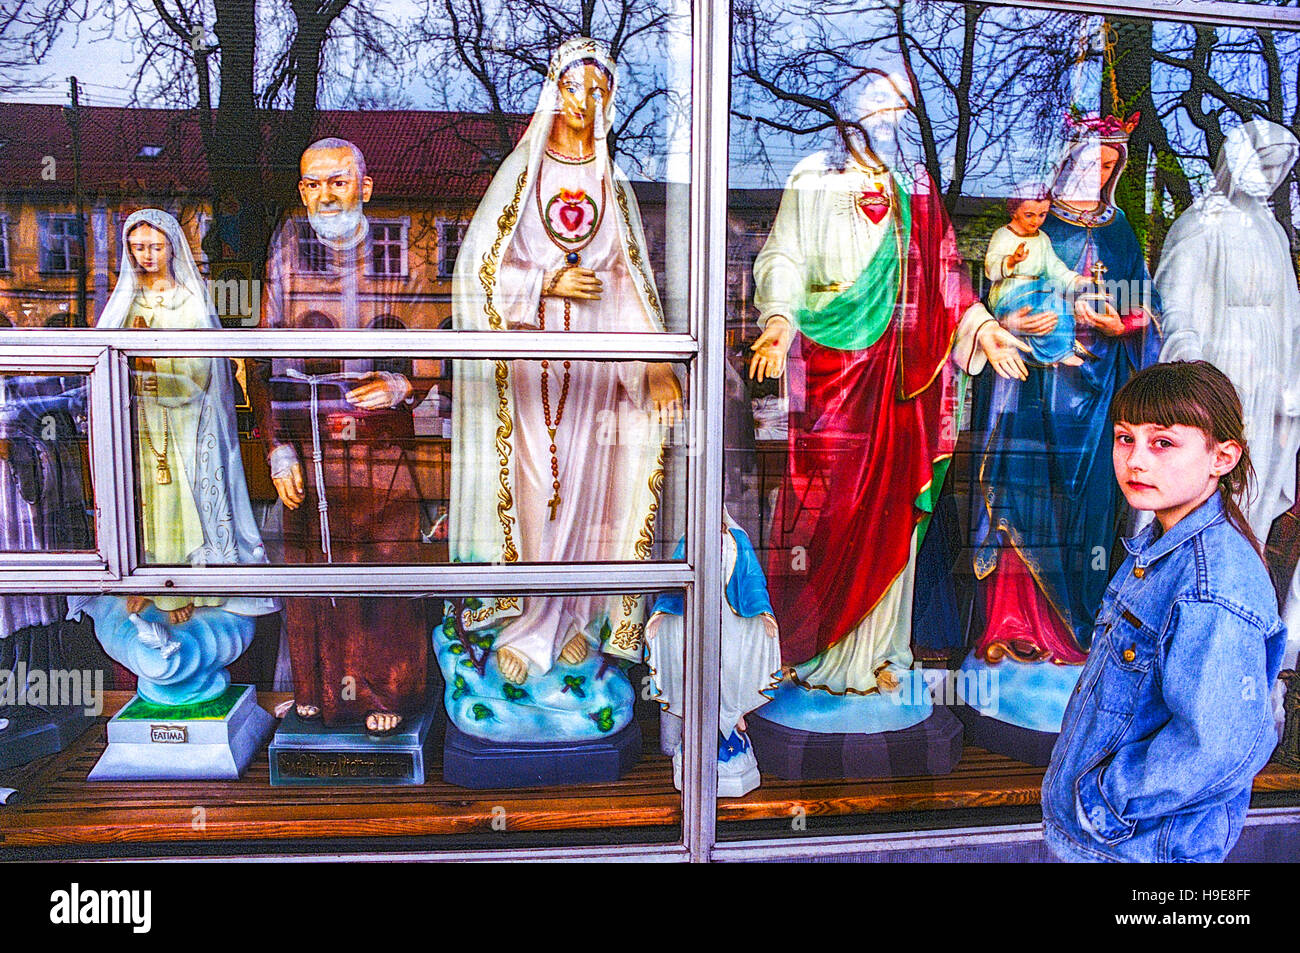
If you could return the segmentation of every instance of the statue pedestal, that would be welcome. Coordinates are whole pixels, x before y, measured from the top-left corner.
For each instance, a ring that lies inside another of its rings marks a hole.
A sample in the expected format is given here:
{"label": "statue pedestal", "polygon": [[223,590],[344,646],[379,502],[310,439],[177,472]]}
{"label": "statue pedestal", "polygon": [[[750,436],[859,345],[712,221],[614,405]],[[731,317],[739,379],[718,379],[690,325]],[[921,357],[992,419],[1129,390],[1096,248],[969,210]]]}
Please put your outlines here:
{"label": "statue pedestal", "polygon": [[968,744],[1017,760],[1032,766],[1042,767],[1048,765],[1059,733],[1036,731],[980,714],[976,709],[964,705],[953,708],[965,729],[965,739]]}
{"label": "statue pedestal", "polygon": [[274,718],[257,704],[255,689],[250,685],[231,685],[224,693],[211,701],[181,706],[164,706],[151,703],[137,695],[108,722],[108,747],[88,776],[88,780],[238,780],[269,734]]}
{"label": "statue pedestal", "polygon": [[7,719],[10,724],[0,732],[0,770],[15,767],[36,759],[59,752],[81,734],[93,722],[93,717],[86,715],[82,707],[69,707],[11,706],[0,710],[0,719]]}
{"label": "statue pedestal", "polygon": [[954,710],[965,726],[967,741],[971,744],[1034,766],[1047,766],[1058,735],[1066,707],[1082,672],[1083,665],[1057,665],[1050,662],[1025,663],[1005,658],[992,665],[972,654],[963,663],[956,679],[957,694],[961,704]]}
{"label": "statue pedestal", "polygon": [[638,724],[633,720],[620,730],[605,737],[587,741],[560,741],[533,744],[485,741],[460,731],[453,723],[448,723],[443,755],[443,780],[450,784],[475,789],[514,788],[616,782],[638,762],[643,740]]}
{"label": "statue pedestal", "polygon": [[788,780],[861,779],[949,774],[956,766],[962,754],[962,725],[946,708],[938,707],[921,723],[903,729],[872,734],[822,733],[808,732],[767,721],[760,713],[747,716],[748,730],[762,773]]}
{"label": "statue pedestal", "polygon": [[808,691],[785,680],[776,691],[773,701],[747,716],[748,732],[762,773],[789,780],[868,778],[950,774],[962,755],[961,725],[946,708],[934,707],[922,671],[915,669],[904,674],[898,693],[836,696],[826,692]]}
{"label": "statue pedestal", "polygon": [[319,719],[303,720],[291,706],[268,748],[271,785],[353,786],[358,785],[419,785],[425,782],[424,748],[437,713],[438,701],[432,698],[420,712],[409,714],[393,734],[374,737],[363,726],[327,727]]}

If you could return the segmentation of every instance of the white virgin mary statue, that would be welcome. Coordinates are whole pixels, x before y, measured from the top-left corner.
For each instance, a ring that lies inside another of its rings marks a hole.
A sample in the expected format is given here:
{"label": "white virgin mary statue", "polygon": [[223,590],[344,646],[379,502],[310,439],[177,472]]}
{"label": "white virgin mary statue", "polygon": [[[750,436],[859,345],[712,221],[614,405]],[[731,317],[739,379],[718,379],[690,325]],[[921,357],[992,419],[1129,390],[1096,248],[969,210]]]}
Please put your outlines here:
{"label": "white virgin mary statue", "polygon": [[[1228,132],[1217,159],[1213,187],[1182,214],[1170,229],[1154,279],[1164,303],[1162,361],[1207,359],[1231,378],[1242,400],[1245,430],[1258,482],[1243,511],[1258,539],[1266,540],[1273,521],[1295,504],[1297,451],[1300,447],[1300,294],[1287,236],[1268,205],[1295,163],[1300,144],[1288,129],[1266,120],[1254,119]],[[1300,634],[1300,571],[1288,599],[1290,641],[1288,659],[1293,665]]]}
{"label": "white virgin mary statue", "polygon": [[[230,362],[224,358],[178,356],[136,359],[135,388],[136,491],[139,502],[141,544],[145,563],[197,566],[267,562],[265,550],[249,500],[234,415],[235,399]],[[253,596],[77,596],[69,601],[73,615],[85,611],[95,619],[96,633],[110,655],[138,675],[140,695],[157,704],[188,704],[219,696],[230,683],[225,668],[248,647],[253,631],[252,617],[278,611],[277,600]],[[197,330],[221,328],[210,296],[177,219],[159,209],[143,209],[129,216],[122,229],[122,261],[117,284],[97,322],[97,327],[163,330]],[[222,612],[196,612],[201,606]]]}
{"label": "white virgin mary statue", "polygon": [[[651,557],[667,430],[680,414],[681,389],[669,365],[637,362],[460,360],[454,368],[450,550],[454,562],[561,562],[647,559]],[[552,59],[533,118],[514,151],[503,161],[468,228],[453,277],[454,328],[476,331],[662,332],[663,315],[649,263],[637,201],[628,178],[611,162],[606,141],[618,88],[616,68],[604,46],[581,36],[563,43]],[[465,630],[492,630],[492,651],[502,678],[515,684],[548,672],[559,662],[582,663],[591,649],[639,660],[646,607],[642,596],[532,596],[478,601],[460,619]]]}

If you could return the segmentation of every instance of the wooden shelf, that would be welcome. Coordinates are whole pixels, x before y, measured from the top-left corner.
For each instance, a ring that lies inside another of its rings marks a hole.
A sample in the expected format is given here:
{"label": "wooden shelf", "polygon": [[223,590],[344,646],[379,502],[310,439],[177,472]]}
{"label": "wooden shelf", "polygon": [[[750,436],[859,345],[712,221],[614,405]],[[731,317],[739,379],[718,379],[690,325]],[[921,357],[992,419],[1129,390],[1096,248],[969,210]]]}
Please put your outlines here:
{"label": "wooden shelf", "polygon": [[[617,783],[580,787],[524,789],[494,792],[472,791],[442,783],[437,744],[429,745],[426,785],[409,787],[270,787],[265,751],[255,760],[243,779],[231,782],[88,783],[85,778],[106,744],[103,718],[63,752],[0,775],[0,785],[18,788],[19,794],[0,810],[0,846],[49,848],[85,845],[363,838],[410,838],[490,832],[496,808],[504,808],[511,832],[610,831],[625,828],[671,828],[681,825],[680,795],[672,788],[671,761],[659,753],[654,722],[646,722],[643,760]],[[771,777],[745,798],[719,802],[719,825],[789,818],[800,808],[811,818],[883,813],[1031,807],[1038,804],[1042,770],[970,746],[951,775],[859,781],[782,781]],[[1255,781],[1255,792],[1300,792],[1300,773],[1271,764]],[[203,824],[195,821],[201,807]]]}

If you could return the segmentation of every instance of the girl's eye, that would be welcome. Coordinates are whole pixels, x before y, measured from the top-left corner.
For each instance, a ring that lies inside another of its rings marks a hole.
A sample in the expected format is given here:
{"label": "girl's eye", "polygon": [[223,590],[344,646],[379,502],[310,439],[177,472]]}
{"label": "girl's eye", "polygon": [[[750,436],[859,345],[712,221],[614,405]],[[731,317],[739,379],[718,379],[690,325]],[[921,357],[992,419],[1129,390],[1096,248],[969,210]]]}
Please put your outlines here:
{"label": "girl's eye", "polygon": [[1126,445],[1133,443],[1133,439],[1131,435],[1123,433],[1115,435],[1115,442]]}
{"label": "girl's eye", "polygon": [[1165,438],[1160,438],[1155,441],[1156,445],[1161,448],[1166,449],[1173,446],[1172,442]]}

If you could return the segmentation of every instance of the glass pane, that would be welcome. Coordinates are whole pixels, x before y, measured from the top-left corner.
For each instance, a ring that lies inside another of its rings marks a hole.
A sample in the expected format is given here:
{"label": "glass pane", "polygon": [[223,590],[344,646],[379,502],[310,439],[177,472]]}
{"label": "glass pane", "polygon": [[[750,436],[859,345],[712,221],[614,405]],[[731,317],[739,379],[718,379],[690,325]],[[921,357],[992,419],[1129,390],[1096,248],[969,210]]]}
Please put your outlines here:
{"label": "glass pane", "polygon": [[88,380],[85,375],[55,375],[5,374],[0,377],[0,551],[45,552],[93,551],[95,547],[94,502],[89,467]]}
{"label": "glass pane", "polygon": [[[669,714],[660,738],[661,704],[682,705],[682,592],[628,595],[435,597],[89,596],[57,600],[47,621],[11,630],[0,641],[0,718],[0,785],[22,791],[0,814],[7,849],[94,840],[90,814],[69,809],[34,833],[32,817],[56,800],[90,798],[113,814],[116,848],[127,852],[178,832],[158,828],[156,812],[179,798],[236,823],[242,840],[292,842],[295,850],[318,850],[320,838],[369,837],[368,850],[495,848],[564,843],[673,843],[681,838],[681,809],[672,756],[681,738]],[[188,807],[181,838],[200,841],[217,836],[211,825],[190,824]],[[653,610],[656,622],[651,665],[643,661],[643,623]],[[478,610],[508,602],[516,609],[487,618]],[[539,639],[540,621],[552,623],[552,637]],[[229,739],[223,759],[204,756]],[[8,595],[6,608],[37,599]],[[45,758],[61,747],[71,749],[60,759]]]}
{"label": "glass pane", "polygon": [[[783,4],[741,8],[734,31],[728,295],[727,509],[753,542],[778,629],[784,679],[746,718],[764,783],[742,800],[719,804],[724,836],[813,832],[812,807],[834,802],[841,821],[817,819],[822,832],[899,824],[898,811],[968,807],[999,823],[1032,802],[1093,641],[1104,592],[1141,521],[1114,478],[1108,410],[1115,393],[1136,371],[1159,361],[1205,357],[1224,370],[1240,390],[1261,493],[1247,510],[1282,597],[1293,583],[1297,552],[1294,500],[1298,430],[1286,422],[1296,374],[1288,340],[1297,334],[1295,251],[1295,79],[1300,68],[1300,36],[1293,32],[1218,28],[964,4],[909,3],[870,11]],[[746,674],[724,657],[723,688]],[[1288,603],[1300,612],[1300,580]]]}
{"label": "glass pane", "polygon": [[133,371],[139,538],[145,563],[166,565],[216,565],[242,563],[478,563],[667,560],[684,530],[689,424],[684,421],[685,366],[639,362],[380,359],[138,358]]}
{"label": "glass pane", "polygon": [[[210,313],[228,326],[373,328],[386,317],[407,328],[430,328],[457,326],[528,320],[542,286],[578,304],[577,323],[609,330],[685,330],[690,136],[690,10],[687,2],[586,4],[580,17],[562,5],[509,11],[505,4],[456,2],[437,9],[389,1],[338,5],[306,27],[329,40],[313,45],[309,64],[285,53],[299,24],[286,5],[283,31],[258,26],[218,42],[201,18],[179,44],[171,28],[177,22],[150,9],[142,21],[108,9],[81,21],[50,11],[1,39],[17,102],[0,103],[0,125],[23,132],[5,145],[0,216],[0,317],[18,327],[94,327],[121,317],[107,308],[115,286],[139,273],[128,237],[141,207],[154,204],[174,224],[214,302]],[[74,110],[65,116],[46,76],[52,64],[74,61]],[[272,64],[234,78],[208,57],[219,45],[231,60]],[[578,274],[554,281],[571,253]],[[575,118],[553,124],[563,100]],[[311,94],[295,88],[310,77]]]}

